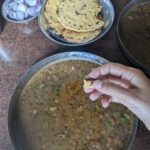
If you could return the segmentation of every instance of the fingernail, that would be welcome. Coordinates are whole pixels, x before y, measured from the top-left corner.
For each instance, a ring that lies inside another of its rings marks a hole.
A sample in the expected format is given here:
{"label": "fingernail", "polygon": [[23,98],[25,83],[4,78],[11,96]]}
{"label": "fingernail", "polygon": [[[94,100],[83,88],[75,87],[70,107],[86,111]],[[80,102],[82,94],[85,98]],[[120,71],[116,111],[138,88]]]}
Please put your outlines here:
{"label": "fingernail", "polygon": [[84,92],[86,93],[90,93],[95,89],[90,89],[84,88]]}
{"label": "fingernail", "polygon": [[91,101],[95,101],[97,99],[92,95],[89,96],[89,97]]}
{"label": "fingernail", "polygon": [[103,100],[102,105],[105,109],[106,108],[109,106],[109,103],[104,101]]}
{"label": "fingernail", "polygon": [[102,81],[100,80],[96,80],[93,82],[93,86],[97,89],[100,89],[102,85]]}

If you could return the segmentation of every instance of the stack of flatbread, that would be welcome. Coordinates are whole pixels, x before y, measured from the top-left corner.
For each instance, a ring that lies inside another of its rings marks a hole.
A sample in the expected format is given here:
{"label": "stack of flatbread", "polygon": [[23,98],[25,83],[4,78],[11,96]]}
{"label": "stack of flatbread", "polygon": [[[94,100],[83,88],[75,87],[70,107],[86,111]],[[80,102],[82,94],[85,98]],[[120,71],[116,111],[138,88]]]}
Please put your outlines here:
{"label": "stack of flatbread", "polygon": [[100,15],[101,9],[102,9],[98,0],[47,0],[44,10],[44,14],[46,18],[48,23],[48,27],[51,29],[52,33],[63,38],[65,41],[73,43],[80,43],[87,42],[95,38],[100,34],[102,29],[104,25],[104,21]]}

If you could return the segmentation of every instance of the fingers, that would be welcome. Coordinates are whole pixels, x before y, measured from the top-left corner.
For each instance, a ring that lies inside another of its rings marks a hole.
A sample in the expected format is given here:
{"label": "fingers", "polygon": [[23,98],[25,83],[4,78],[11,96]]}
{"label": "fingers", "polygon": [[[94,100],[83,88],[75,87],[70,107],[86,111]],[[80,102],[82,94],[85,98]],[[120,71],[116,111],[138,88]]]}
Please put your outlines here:
{"label": "fingers", "polygon": [[120,77],[123,73],[127,71],[127,67],[123,65],[115,63],[108,63],[106,64],[105,64],[99,67],[92,70],[92,71],[88,76],[89,78],[93,78],[95,79],[100,76],[108,75],[109,74],[114,75]]}
{"label": "fingers", "polygon": [[112,101],[110,96],[104,95],[103,95],[97,91],[95,91],[91,93],[89,97],[92,101],[94,101],[100,98],[101,103],[104,108],[106,108],[110,105],[111,101]]}
{"label": "fingers", "polygon": [[95,79],[100,78],[106,75],[111,75],[121,78],[119,79],[123,79],[130,82],[131,84],[137,86],[137,88],[140,82],[140,85],[143,80],[140,79],[145,76],[143,74],[143,73],[137,69],[131,67],[127,67],[127,66],[115,63],[108,63],[106,64],[105,64],[99,67],[92,70],[91,73],[88,74],[87,77]]}
{"label": "fingers", "polygon": [[130,89],[124,88],[113,83],[101,81],[100,80],[95,80],[93,83],[94,88],[95,86],[95,90],[92,91],[89,97],[92,101],[94,101],[100,98],[100,100],[102,104],[103,107],[105,108],[109,106],[111,102],[119,103],[129,108],[130,107],[134,104],[136,97],[137,92],[138,94],[138,90],[132,89],[134,90]]}
{"label": "fingers", "polygon": [[96,91],[94,91],[90,94],[89,98],[93,101],[97,100],[102,94],[99,92],[95,90]]}
{"label": "fingers", "polygon": [[130,88],[130,83],[128,81],[121,79],[118,77],[110,75],[106,75],[108,76],[103,76],[105,77],[101,79],[102,81],[114,83],[115,84],[125,88]]}
{"label": "fingers", "polygon": [[94,91],[94,89],[90,88],[84,88],[84,92],[86,93],[90,93]]}
{"label": "fingers", "polygon": [[98,68],[92,69],[92,71],[85,77],[88,78],[97,79],[100,75],[101,77],[101,71],[100,73],[101,68],[100,70],[101,67],[96,67]]}
{"label": "fingers", "polygon": [[99,80],[95,80],[93,83],[93,85],[97,91],[101,92],[100,93],[108,95],[112,97],[116,97],[124,99],[128,99],[128,98],[133,96],[132,93],[133,92],[131,92],[127,89],[112,83],[108,82],[104,82]]}
{"label": "fingers", "polygon": [[[120,78],[118,77],[113,76],[109,75],[110,76],[106,76],[101,79],[102,81],[114,83],[115,84],[125,88],[129,88],[130,87],[130,83],[124,80],[120,80]],[[90,93],[94,91],[94,88],[84,88],[84,92],[86,93]]]}
{"label": "fingers", "polygon": [[111,97],[107,96],[108,95],[103,95],[101,98],[101,103],[104,108],[106,108],[110,105],[111,101]]}

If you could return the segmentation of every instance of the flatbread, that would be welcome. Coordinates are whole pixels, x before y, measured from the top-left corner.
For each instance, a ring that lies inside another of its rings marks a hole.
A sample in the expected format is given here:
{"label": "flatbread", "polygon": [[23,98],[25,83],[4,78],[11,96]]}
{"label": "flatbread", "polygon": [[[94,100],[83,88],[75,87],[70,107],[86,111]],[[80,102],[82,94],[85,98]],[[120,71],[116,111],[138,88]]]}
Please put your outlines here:
{"label": "flatbread", "polygon": [[[45,6],[45,8],[44,15],[48,23],[47,24],[47,28],[51,30],[47,30],[53,34],[53,35],[58,36],[58,38],[63,40],[67,42],[76,43],[80,43],[87,42],[95,38],[100,34],[101,30],[101,29],[91,31],[77,32],[73,30],[71,30],[63,26],[60,21],[58,15],[58,7],[60,3],[63,0],[48,0]],[[89,9],[89,10],[94,7],[96,8],[92,10],[92,13],[95,13],[95,16],[97,12],[100,11],[100,7],[97,6],[97,3],[92,3],[94,4],[89,7],[86,8]],[[85,10],[82,11],[85,13]],[[88,0],[84,0],[86,1]]]}
{"label": "flatbread", "polygon": [[99,30],[88,32],[79,32],[81,33],[69,30],[64,30],[64,33],[63,31],[62,35],[66,41],[74,43],[82,43],[90,41],[95,38],[100,34],[101,30]]}
{"label": "flatbread", "polygon": [[53,29],[54,29],[53,32],[54,33],[57,35],[61,35],[63,30],[65,29],[60,23],[58,19],[57,8],[58,3],[59,5],[59,0],[49,0],[46,2],[44,14],[49,24],[49,27]]}
{"label": "flatbread", "polygon": [[52,34],[54,34],[61,37],[62,39],[63,37],[65,41],[73,43],[80,43],[87,42],[95,38],[100,34],[101,30],[99,30],[88,32],[77,32],[63,28],[64,29],[59,28],[59,27],[49,23],[48,25],[49,29],[50,27],[51,29]]}
{"label": "flatbread", "polygon": [[61,23],[60,26],[54,24],[49,22],[48,25],[48,26],[52,31],[52,33],[59,36],[62,35],[63,31],[66,30],[65,28],[61,26]]}
{"label": "flatbread", "polygon": [[46,18],[47,18],[48,22],[50,22],[50,23],[55,25],[56,26],[61,26],[59,20],[58,21],[57,7],[59,3],[59,0],[48,0],[45,5],[45,9],[44,13]]}
{"label": "flatbread", "polygon": [[60,0],[59,3],[57,12],[58,14],[58,18],[60,22],[65,28],[78,32],[86,32],[91,31],[102,28],[104,25],[104,21],[103,21],[99,18],[99,14],[101,10],[100,4],[99,4],[98,0],[83,0],[85,1],[79,0]]}

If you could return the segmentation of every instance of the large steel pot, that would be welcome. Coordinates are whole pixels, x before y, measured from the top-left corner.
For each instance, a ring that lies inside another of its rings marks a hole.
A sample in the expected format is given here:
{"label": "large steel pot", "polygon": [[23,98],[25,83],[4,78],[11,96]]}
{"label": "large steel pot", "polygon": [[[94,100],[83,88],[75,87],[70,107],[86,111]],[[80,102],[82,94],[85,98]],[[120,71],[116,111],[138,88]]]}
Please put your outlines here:
{"label": "large steel pot", "polygon": [[[19,99],[19,97],[23,89],[32,76],[36,74],[39,70],[47,66],[48,65],[57,63],[62,61],[71,60],[82,60],[95,63],[98,64],[104,64],[108,62],[108,61],[101,57],[93,54],[82,52],[63,52],[65,53],[60,53],[49,57],[45,59],[44,59],[36,64],[23,76],[19,82],[13,95],[11,101],[9,108],[8,117],[8,128],[10,137],[14,150],[26,150],[28,149],[26,144],[24,143],[24,139],[23,134],[18,123],[17,124],[18,111],[17,106],[17,102]],[[129,150],[133,142],[135,136],[137,125],[138,120],[137,117],[134,117],[134,119],[132,131],[131,135],[130,135],[126,144],[126,150]]]}

